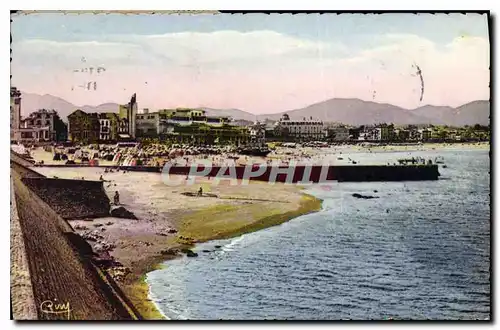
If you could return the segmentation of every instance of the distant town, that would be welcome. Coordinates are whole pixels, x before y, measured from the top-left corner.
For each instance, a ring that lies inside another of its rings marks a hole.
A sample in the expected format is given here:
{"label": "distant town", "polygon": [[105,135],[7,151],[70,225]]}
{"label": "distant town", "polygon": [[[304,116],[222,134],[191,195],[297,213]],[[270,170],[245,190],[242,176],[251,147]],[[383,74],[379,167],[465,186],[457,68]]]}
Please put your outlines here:
{"label": "distant town", "polygon": [[292,118],[286,113],[278,120],[266,120],[253,122],[221,116],[209,116],[204,109],[190,108],[160,109],[153,111],[142,109],[139,113],[137,98],[134,93],[129,102],[107,112],[97,113],[89,113],[77,108],[68,117],[68,123],[63,122],[56,109],[38,109],[22,119],[21,114],[22,94],[16,87],[11,87],[11,143],[35,144],[56,142],[81,144],[126,142],[131,141],[144,141],[172,143],[185,143],[195,145],[263,145],[268,141],[297,142],[355,143],[365,142],[386,143],[445,142],[465,142],[486,141],[490,140],[490,125],[486,126],[478,124],[459,127],[426,124],[418,125],[396,125],[389,123],[356,126],[323,121],[312,117]]}

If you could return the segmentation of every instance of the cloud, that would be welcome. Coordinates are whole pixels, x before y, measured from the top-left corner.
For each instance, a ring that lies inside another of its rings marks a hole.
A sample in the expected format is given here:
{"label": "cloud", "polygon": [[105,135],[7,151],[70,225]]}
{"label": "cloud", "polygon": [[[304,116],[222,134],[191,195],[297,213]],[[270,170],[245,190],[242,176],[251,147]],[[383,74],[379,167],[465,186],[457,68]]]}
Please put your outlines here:
{"label": "cloud", "polygon": [[138,45],[114,42],[87,41],[71,42],[63,42],[40,39],[32,39],[18,42],[12,44],[13,60],[27,64],[35,64],[54,66],[62,66],[66,67],[81,64],[83,57],[87,63],[97,64],[108,64],[114,62],[133,64],[142,58],[143,54],[141,47]]}
{"label": "cloud", "polygon": [[34,57],[42,56],[43,60],[56,57],[58,61],[73,62],[83,57],[96,61],[133,61],[143,63],[150,59],[162,61],[167,64],[186,65],[209,63],[222,63],[232,61],[273,59],[278,57],[289,56],[298,58],[315,57],[323,53],[339,52],[344,49],[342,45],[302,39],[285,35],[272,31],[255,31],[249,32],[227,31],[217,31],[208,33],[194,32],[186,32],[157,35],[122,35],[106,36],[107,42],[101,41],[60,42],[40,39],[21,41],[14,44],[13,49],[19,56],[28,55]]}
{"label": "cloud", "polygon": [[489,92],[489,40],[479,37],[458,37],[445,44],[440,45],[416,35],[392,34],[378,37],[376,41],[377,46],[362,51],[353,57],[339,60],[337,64],[347,68],[354,75],[360,77],[364,73],[369,79],[373,89],[379,101],[393,102],[408,107],[415,107],[421,105],[416,101],[420,91],[420,80],[417,76],[415,64],[421,68],[424,79],[424,103],[458,105],[472,100],[488,98]]}
{"label": "cloud", "polygon": [[341,50],[342,46],[324,42],[313,41],[289,36],[272,31],[256,31],[248,32],[226,31],[216,31],[218,32],[206,33],[188,32],[149,36],[136,38],[138,43],[147,45],[151,50],[160,54],[164,54],[182,64],[189,64],[192,60],[200,63],[221,62],[233,60],[258,59],[274,58],[284,56],[300,57],[309,56],[316,56],[320,52],[329,52],[337,50]]}
{"label": "cloud", "polygon": [[[360,51],[352,55],[346,46],[333,41],[317,41],[264,30],[251,32],[221,31],[207,33],[186,32],[157,35],[107,35],[88,42],[59,42],[48,40],[31,40],[19,41],[13,45],[13,74],[22,89],[35,90],[62,96],[75,103],[98,103],[113,100],[113,95],[125,96],[137,91],[144,107],[187,106],[235,107],[262,113],[296,108],[333,97],[352,97],[396,104],[405,107],[416,107],[420,105],[420,79],[416,75],[415,63],[421,68],[425,83],[424,103],[452,105],[456,106],[472,100],[489,98],[489,41],[484,38],[459,36],[445,44],[439,44],[417,35],[407,34],[390,34],[377,36],[370,42],[359,45]],[[60,70],[80,62],[84,55],[89,62],[104,63],[110,68],[99,83],[104,89],[92,94],[72,92],[62,95],[60,86],[70,86],[68,75]],[[49,73],[43,68],[37,69],[39,80],[28,79],[33,69],[28,65],[35,62],[46,65],[53,70]]]}

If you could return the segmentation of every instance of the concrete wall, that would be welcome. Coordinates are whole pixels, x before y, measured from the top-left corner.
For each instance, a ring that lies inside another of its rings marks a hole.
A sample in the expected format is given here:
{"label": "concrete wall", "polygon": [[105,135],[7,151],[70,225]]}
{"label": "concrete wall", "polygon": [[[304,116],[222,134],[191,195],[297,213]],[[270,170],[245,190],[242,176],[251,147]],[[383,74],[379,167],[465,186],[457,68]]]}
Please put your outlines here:
{"label": "concrete wall", "polygon": [[[25,246],[34,299],[38,319],[52,320],[61,319],[84,320],[110,320],[129,319],[133,318],[127,309],[121,302],[90,260],[72,246],[61,227],[60,224],[65,222],[55,211],[27,186],[22,181],[21,175],[15,171],[11,171],[20,226]],[[62,314],[47,313],[40,307],[48,301],[61,304],[69,303],[70,313],[60,313]]]}
{"label": "concrete wall", "polygon": [[20,224],[12,179],[11,180],[11,215],[10,228],[11,232],[10,249],[10,271],[11,299],[12,317],[16,320],[37,320],[37,309],[35,302],[31,280],[26,249],[22,233]]}

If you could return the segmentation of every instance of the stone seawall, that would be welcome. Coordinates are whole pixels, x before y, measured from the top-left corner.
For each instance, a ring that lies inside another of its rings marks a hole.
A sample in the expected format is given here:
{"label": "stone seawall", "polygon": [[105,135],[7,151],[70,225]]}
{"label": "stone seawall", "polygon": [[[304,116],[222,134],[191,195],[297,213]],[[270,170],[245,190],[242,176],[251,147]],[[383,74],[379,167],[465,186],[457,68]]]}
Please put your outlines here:
{"label": "stone seawall", "polygon": [[[16,319],[24,319],[35,318],[28,313],[36,314],[36,319],[53,320],[133,320],[141,317],[132,311],[130,306],[123,303],[124,299],[117,292],[103,270],[96,267],[90,258],[88,249],[80,249],[68,238],[73,230],[62,217],[43,200],[39,195],[23,182],[24,178],[15,170],[11,170],[11,175],[16,206],[17,214],[11,214],[11,218],[17,216],[19,228],[11,228],[11,237],[21,235],[24,246],[24,255],[29,271],[29,277],[31,284],[32,302],[26,301],[26,316],[21,312],[15,315]],[[24,302],[22,297],[13,294],[16,290],[11,290],[12,306],[23,306]],[[66,306],[63,313],[53,313],[55,305]]]}
{"label": "stone seawall", "polygon": [[110,201],[105,192],[102,181],[71,180],[63,179],[41,178],[24,178],[21,180],[45,202],[61,216],[65,219],[77,219],[101,217],[109,216],[110,205]]}
{"label": "stone seawall", "polygon": [[11,180],[11,215],[10,228],[11,232],[10,247],[11,260],[10,269],[11,299],[12,317],[16,320],[37,320],[37,309],[35,303],[27,256],[26,249],[21,229],[20,224],[12,179]]}

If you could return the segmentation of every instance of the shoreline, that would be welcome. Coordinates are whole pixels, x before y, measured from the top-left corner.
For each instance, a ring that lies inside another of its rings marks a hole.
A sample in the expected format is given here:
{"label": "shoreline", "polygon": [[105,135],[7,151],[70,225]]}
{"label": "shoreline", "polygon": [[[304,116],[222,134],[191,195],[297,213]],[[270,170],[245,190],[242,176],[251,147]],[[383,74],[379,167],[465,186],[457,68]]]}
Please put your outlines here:
{"label": "shoreline", "polygon": [[[123,291],[144,319],[165,319],[150,296],[150,288],[146,280],[146,274],[159,268],[164,262],[185,254],[185,250],[193,248],[194,244],[219,239],[227,239],[280,224],[302,215],[321,210],[322,200],[303,192],[305,187],[277,183],[271,186],[263,182],[251,182],[247,185],[232,186],[223,180],[217,185],[208,178],[197,178],[195,184],[172,187],[164,184],[159,173],[127,172],[104,173],[102,168],[71,168],[35,167],[34,170],[49,177],[56,176],[63,179],[83,178],[98,181],[100,176],[105,176],[104,188],[111,201],[116,190],[120,192],[120,205],[135,214],[138,220],[126,219],[109,216],[104,218],[68,220],[72,227],[80,234],[91,232],[98,235],[97,241],[88,241],[94,247],[107,244],[113,246],[108,253],[129,270],[119,284]],[[204,197],[195,197],[187,196],[183,193],[196,191],[199,187],[203,187]]]}
{"label": "shoreline", "polygon": [[[312,195],[303,192],[305,198],[311,202],[311,209],[302,209],[300,208],[291,214],[288,214],[266,217],[257,221],[257,227],[252,226],[251,229],[246,230],[242,228],[235,234],[230,234],[227,236],[217,236],[201,241],[196,242],[199,243],[206,243],[212,241],[237,238],[250,233],[280,225],[287,222],[304,215],[314,213],[321,211],[322,205],[322,200]],[[158,263],[152,263],[150,267],[154,268],[146,272],[145,272],[137,284],[148,288],[146,297],[143,300],[149,302],[151,307],[155,308],[164,320],[172,320],[161,310],[152,293],[152,289],[147,280],[147,274],[162,268],[164,263],[168,262],[168,261],[184,257],[184,255],[176,255],[176,256],[168,258]],[[188,246],[191,248],[196,247],[196,243]],[[277,222],[272,220],[274,218],[279,218]]]}
{"label": "shoreline", "polygon": [[[215,187],[209,178],[199,177],[194,185],[186,185],[171,187],[164,184],[159,173],[133,172],[123,172],[105,173],[103,168],[82,167],[34,167],[33,169],[49,177],[57,176],[62,179],[83,178],[98,181],[100,176],[104,175],[104,187],[108,196],[112,201],[115,190],[120,192],[120,204],[137,216],[139,220],[122,219],[110,217],[86,220],[68,220],[78,233],[82,233],[75,225],[84,226],[100,233],[116,247],[109,253],[131,271],[119,285],[144,319],[167,319],[155,301],[150,286],[147,282],[147,274],[161,267],[165,262],[184,255],[176,251],[193,248],[195,244],[222,239],[229,239],[284,223],[300,216],[322,210],[322,200],[304,192],[304,186],[278,184],[270,186],[266,182],[251,181],[249,185],[230,186],[223,181]],[[366,152],[367,148],[343,146],[332,152]],[[202,198],[184,196],[185,192],[194,192],[201,186],[206,196]],[[37,160],[50,158],[51,154],[37,149],[33,157]],[[434,144],[418,146],[420,150],[441,149]],[[374,153],[383,153],[386,146],[371,146]],[[463,144],[450,146],[454,149],[470,149],[470,145]],[[472,148],[489,148],[490,144],[481,144]],[[324,148],[306,150],[320,154]],[[215,194],[216,198],[209,198],[209,194]],[[175,229],[174,234],[170,233],[169,229]]]}
{"label": "shoreline", "polygon": [[145,284],[149,287],[147,299],[151,301],[151,303],[156,311],[161,315],[161,319],[164,320],[173,320],[167,316],[161,309],[157,302],[155,301],[154,294],[153,296],[151,285],[147,282],[147,278],[145,281]]}

